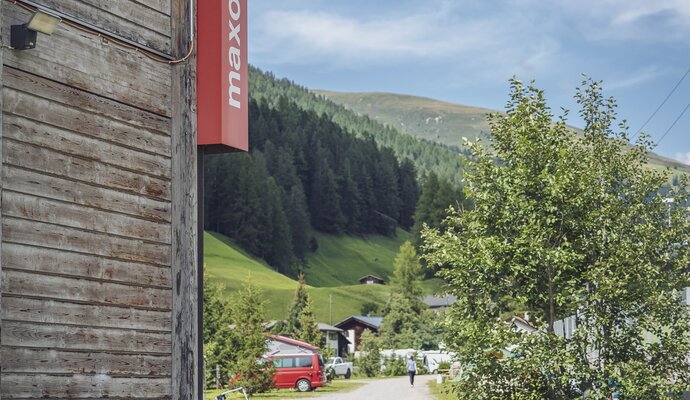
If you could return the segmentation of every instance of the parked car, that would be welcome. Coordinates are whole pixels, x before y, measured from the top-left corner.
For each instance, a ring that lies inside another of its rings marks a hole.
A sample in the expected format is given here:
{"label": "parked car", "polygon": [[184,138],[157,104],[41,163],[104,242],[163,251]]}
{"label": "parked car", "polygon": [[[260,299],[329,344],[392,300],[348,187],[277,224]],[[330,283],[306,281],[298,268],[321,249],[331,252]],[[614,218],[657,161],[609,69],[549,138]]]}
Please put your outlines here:
{"label": "parked car", "polygon": [[449,365],[453,360],[455,354],[441,351],[423,351],[423,362],[424,366],[428,372],[434,374],[438,373],[439,367],[442,362],[447,362]]}
{"label": "parked car", "polygon": [[353,363],[345,361],[342,357],[331,357],[327,365],[327,370],[332,368],[334,376],[343,376],[347,379],[350,379],[353,369]]}
{"label": "parked car", "polygon": [[276,388],[295,388],[299,391],[304,392],[310,391],[315,388],[325,386],[327,382],[323,358],[318,354],[279,354],[268,357],[275,367],[274,384]]}

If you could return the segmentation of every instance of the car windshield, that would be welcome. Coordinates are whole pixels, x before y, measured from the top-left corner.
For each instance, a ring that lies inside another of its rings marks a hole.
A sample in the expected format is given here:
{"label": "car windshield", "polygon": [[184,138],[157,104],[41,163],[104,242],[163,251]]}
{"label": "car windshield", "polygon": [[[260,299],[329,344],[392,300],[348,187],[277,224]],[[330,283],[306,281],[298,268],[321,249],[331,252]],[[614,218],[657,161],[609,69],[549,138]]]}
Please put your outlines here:
{"label": "car windshield", "polygon": [[324,361],[321,355],[319,355],[318,358],[319,365],[323,367],[324,365]]}
{"label": "car windshield", "polygon": [[329,357],[329,364],[334,364],[336,359],[335,357],[331,357],[330,359]]}

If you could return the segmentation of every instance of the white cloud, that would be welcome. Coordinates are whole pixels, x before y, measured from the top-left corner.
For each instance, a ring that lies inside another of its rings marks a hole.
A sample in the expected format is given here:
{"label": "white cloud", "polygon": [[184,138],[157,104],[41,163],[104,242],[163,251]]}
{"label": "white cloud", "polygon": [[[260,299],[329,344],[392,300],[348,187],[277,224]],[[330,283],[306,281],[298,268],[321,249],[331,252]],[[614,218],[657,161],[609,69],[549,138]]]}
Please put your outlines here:
{"label": "white cloud", "polygon": [[675,159],[687,165],[690,165],[690,152],[683,153],[679,152],[678,151],[675,155]]}
{"label": "white cloud", "polygon": [[560,0],[559,4],[563,11],[572,15],[574,23],[578,25],[582,34],[592,40],[617,41],[631,40],[650,43],[659,42],[687,42],[687,36],[690,31],[690,1],[686,0],[582,0],[575,2],[568,0]]}
{"label": "white cloud", "polygon": [[[258,56],[270,56],[273,63],[299,64],[326,63],[333,66],[355,68],[376,65],[417,65],[439,61],[448,63],[449,68],[478,71],[474,74],[506,78],[514,74],[520,75],[551,67],[557,60],[561,45],[554,35],[549,34],[554,27],[548,18],[531,20],[520,15],[511,15],[512,9],[499,7],[490,12],[470,13],[455,2],[439,0],[427,2],[423,10],[397,10],[387,13],[347,16],[331,12],[304,10],[268,10],[256,23],[252,52]],[[423,76],[425,71],[410,70],[411,76]]]}
{"label": "white cloud", "polygon": [[605,87],[609,90],[624,89],[624,88],[633,87],[645,82],[652,80],[660,76],[665,73],[658,66],[649,66],[632,72],[605,83]]}

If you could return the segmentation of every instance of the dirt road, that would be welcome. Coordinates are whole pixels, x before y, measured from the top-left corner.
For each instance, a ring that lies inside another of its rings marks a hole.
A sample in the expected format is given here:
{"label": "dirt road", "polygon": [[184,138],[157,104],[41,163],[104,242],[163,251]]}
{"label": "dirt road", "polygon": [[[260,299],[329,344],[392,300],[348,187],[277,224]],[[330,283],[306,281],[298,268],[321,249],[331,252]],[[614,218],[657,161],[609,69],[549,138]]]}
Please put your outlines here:
{"label": "dirt road", "polygon": [[410,388],[408,377],[404,377],[367,381],[365,385],[353,391],[345,393],[337,393],[314,397],[314,400],[328,399],[329,400],[386,400],[390,399],[395,400],[429,400],[433,399],[428,388],[427,383],[431,380],[435,379],[435,375],[424,375],[415,377],[415,388]]}

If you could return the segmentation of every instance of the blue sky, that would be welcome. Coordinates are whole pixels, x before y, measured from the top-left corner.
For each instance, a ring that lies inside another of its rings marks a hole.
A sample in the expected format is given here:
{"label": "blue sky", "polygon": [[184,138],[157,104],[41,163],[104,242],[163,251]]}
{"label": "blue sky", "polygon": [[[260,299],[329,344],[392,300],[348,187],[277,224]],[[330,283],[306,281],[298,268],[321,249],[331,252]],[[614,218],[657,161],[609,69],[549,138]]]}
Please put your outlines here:
{"label": "blue sky", "polygon": [[[626,118],[633,133],[640,128],[690,67],[690,0],[410,0],[256,0],[249,3],[250,63],[310,88],[344,91],[380,91],[424,96],[460,104],[502,109],[508,98],[508,79],[514,75],[523,80],[535,80],[538,87],[544,89],[553,109],[567,108],[571,110],[570,124],[580,127],[573,95],[583,73],[604,82],[605,93],[617,99],[619,117]],[[690,102],[690,73],[664,106],[644,129],[657,141]],[[689,109],[654,151],[690,164],[690,113]]]}

